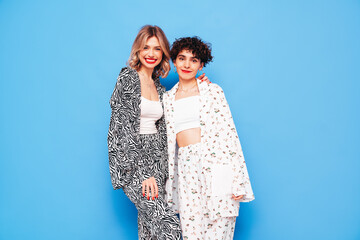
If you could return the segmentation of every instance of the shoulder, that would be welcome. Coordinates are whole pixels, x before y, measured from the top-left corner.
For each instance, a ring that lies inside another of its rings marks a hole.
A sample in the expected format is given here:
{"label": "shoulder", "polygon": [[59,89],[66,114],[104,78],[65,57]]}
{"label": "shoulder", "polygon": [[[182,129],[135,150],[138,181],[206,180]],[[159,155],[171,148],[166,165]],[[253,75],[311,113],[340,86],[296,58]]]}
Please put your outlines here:
{"label": "shoulder", "polygon": [[118,77],[118,81],[121,81],[123,84],[132,82],[134,81],[130,81],[136,78],[137,76],[137,71],[129,67],[123,67],[120,72]]}
{"label": "shoulder", "polygon": [[131,75],[137,75],[137,71],[136,70],[129,67],[123,67],[120,72],[119,75],[124,75],[122,76]]}
{"label": "shoulder", "polygon": [[177,92],[178,84],[180,83],[176,83],[172,88],[164,93],[164,98],[166,95],[166,98],[170,98],[171,96],[171,95],[175,94],[176,90]]}
{"label": "shoulder", "polygon": [[166,91],[165,85],[164,87],[160,82],[159,85],[159,86],[161,90],[161,91],[163,95]]}
{"label": "shoulder", "polygon": [[218,84],[215,83],[212,83],[208,84],[208,86],[209,92],[213,95],[224,95],[224,91],[223,90]]}
{"label": "shoulder", "polygon": [[163,95],[163,99],[166,100],[170,98],[170,92],[171,90],[167,91],[165,91]]}
{"label": "shoulder", "polygon": [[213,90],[217,91],[215,90],[221,90],[222,92],[222,89],[218,84],[214,83],[210,83],[209,85],[208,83],[209,89],[215,91]]}
{"label": "shoulder", "polygon": [[155,85],[157,89],[160,89],[160,92],[163,94],[166,90],[166,88],[161,84],[160,79],[159,77],[155,77],[154,80]]}

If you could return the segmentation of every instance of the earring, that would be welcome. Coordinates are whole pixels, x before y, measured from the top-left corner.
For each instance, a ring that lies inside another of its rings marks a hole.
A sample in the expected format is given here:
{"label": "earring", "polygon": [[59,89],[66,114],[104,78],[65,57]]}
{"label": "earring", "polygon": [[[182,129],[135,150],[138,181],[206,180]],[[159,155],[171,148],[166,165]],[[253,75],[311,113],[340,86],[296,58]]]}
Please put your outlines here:
{"label": "earring", "polygon": [[175,74],[177,71],[175,66],[174,69]]}

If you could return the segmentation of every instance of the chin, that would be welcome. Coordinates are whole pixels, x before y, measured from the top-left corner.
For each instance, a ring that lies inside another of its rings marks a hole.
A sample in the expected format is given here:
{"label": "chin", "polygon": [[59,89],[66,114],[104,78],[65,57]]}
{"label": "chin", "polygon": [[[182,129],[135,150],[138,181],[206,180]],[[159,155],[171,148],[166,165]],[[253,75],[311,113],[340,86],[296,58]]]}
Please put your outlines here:
{"label": "chin", "polygon": [[142,65],[147,68],[152,69],[159,65],[160,62],[156,62],[153,64],[149,64],[144,61],[145,62],[141,62]]}
{"label": "chin", "polygon": [[197,75],[194,76],[186,74],[182,74],[184,73],[178,75],[180,76],[180,77],[185,80],[191,80],[197,77],[195,76]]}

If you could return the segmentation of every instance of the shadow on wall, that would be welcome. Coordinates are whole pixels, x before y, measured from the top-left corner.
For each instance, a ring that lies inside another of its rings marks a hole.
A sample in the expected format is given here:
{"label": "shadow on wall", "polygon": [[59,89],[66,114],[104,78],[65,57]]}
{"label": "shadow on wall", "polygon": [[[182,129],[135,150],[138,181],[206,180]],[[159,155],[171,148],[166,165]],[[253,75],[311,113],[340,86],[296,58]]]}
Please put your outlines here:
{"label": "shadow on wall", "polygon": [[116,191],[111,188],[109,193],[111,196],[112,204],[113,208],[113,212],[117,222],[115,223],[119,229],[121,229],[123,239],[137,239],[138,235],[137,233],[138,229],[137,220],[137,211],[135,206],[127,197],[124,193],[122,189],[116,190]]}
{"label": "shadow on wall", "polygon": [[177,73],[171,72],[170,72],[168,76],[164,79],[160,79],[161,84],[166,87],[166,89],[167,91],[171,89],[178,81],[179,78],[178,77]]}
{"label": "shadow on wall", "polygon": [[235,230],[234,239],[251,239],[251,230],[255,228],[254,225],[255,221],[254,210],[253,203],[254,202],[250,203],[240,203],[240,209],[239,216],[237,217]]}

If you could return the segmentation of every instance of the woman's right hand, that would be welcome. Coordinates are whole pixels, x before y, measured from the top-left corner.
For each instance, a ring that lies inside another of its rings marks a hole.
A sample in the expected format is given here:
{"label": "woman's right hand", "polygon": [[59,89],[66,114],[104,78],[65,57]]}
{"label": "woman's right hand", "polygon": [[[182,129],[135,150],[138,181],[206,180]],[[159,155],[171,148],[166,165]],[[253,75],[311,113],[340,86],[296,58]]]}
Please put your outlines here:
{"label": "woman's right hand", "polygon": [[244,195],[235,196],[233,193],[232,198],[233,199],[237,201],[241,200],[244,196]]}
{"label": "woman's right hand", "polygon": [[[153,199],[151,200],[155,200],[155,197],[158,198],[158,187],[156,181],[154,177],[150,177],[142,182],[142,193],[145,198],[145,193],[148,200],[150,199],[150,197]],[[150,190],[151,192],[151,196],[150,195]]]}
{"label": "woman's right hand", "polygon": [[211,82],[205,74],[204,72],[203,74],[202,74],[197,78],[202,82],[200,83],[205,82],[208,84],[212,83]]}

